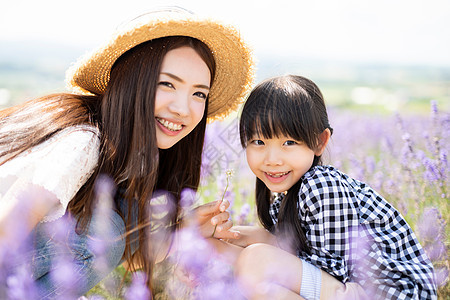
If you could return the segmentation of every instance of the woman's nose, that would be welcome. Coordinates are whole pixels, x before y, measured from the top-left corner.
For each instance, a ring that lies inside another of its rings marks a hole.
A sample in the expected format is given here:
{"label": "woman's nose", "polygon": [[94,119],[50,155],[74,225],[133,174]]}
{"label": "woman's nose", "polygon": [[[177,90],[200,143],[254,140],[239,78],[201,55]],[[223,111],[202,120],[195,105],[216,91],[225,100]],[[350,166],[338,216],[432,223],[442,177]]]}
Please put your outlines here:
{"label": "woman's nose", "polygon": [[188,95],[184,93],[177,93],[169,105],[169,110],[173,113],[181,117],[185,117],[189,115],[189,103],[190,99],[189,95]]}

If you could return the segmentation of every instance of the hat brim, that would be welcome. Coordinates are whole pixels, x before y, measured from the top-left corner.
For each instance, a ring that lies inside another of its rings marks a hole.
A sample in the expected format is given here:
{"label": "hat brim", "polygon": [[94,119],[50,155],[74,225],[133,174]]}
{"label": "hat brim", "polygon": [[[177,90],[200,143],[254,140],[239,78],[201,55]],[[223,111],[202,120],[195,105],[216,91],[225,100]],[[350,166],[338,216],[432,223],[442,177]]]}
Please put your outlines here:
{"label": "hat brim", "polygon": [[85,94],[102,94],[105,90],[110,78],[110,71],[115,61],[124,53],[135,46],[147,41],[158,38],[170,36],[186,36],[195,38],[206,44],[212,52],[216,63],[215,77],[209,96],[208,120],[224,119],[231,111],[235,111],[243,101],[250,89],[254,78],[253,60],[250,48],[242,40],[239,33],[233,27],[224,25],[219,22],[206,19],[199,19],[194,16],[182,16],[177,18],[171,18],[146,21],[145,23],[137,25],[116,34],[109,43],[84,57],[68,70],[66,78],[67,84],[72,91]]}

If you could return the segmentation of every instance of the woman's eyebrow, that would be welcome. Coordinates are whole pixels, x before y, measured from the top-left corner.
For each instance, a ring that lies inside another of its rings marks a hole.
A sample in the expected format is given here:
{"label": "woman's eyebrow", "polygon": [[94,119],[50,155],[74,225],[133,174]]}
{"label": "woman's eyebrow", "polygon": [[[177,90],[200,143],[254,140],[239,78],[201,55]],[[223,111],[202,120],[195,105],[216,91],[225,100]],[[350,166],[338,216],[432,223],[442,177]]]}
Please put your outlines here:
{"label": "woman's eyebrow", "polygon": [[[185,81],[181,78],[171,73],[167,72],[162,72],[160,73],[170,77],[175,80],[181,83],[185,83]],[[196,84],[198,85],[194,85],[194,87],[199,88],[205,89],[209,90],[210,88],[209,86],[201,84]]]}

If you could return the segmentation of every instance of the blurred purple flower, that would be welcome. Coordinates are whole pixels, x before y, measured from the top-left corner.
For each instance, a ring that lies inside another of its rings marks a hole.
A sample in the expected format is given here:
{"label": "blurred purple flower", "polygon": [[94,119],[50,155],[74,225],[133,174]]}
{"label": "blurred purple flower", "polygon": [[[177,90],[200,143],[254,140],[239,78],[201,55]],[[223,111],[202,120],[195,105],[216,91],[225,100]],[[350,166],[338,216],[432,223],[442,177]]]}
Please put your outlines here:
{"label": "blurred purple flower", "polygon": [[232,209],[233,207],[233,205],[235,201],[235,194],[233,190],[229,189],[224,193],[223,199],[229,200],[228,201],[230,204],[229,209]]}
{"label": "blurred purple flower", "polygon": [[210,259],[213,250],[207,242],[200,234],[196,226],[189,226],[178,231],[179,248],[178,251],[178,261],[188,273],[190,273],[194,278],[198,279],[206,267],[207,264]]}
{"label": "blurred purple flower", "polygon": [[441,287],[445,285],[449,280],[449,269],[445,267],[437,267],[439,268],[435,268],[436,281],[436,285],[439,287]]}
{"label": "blurred purple flower", "polygon": [[428,256],[431,261],[436,262],[442,260],[446,258],[446,248],[444,243],[440,240],[437,240],[432,243],[424,245],[424,249]]}
{"label": "blurred purple flower", "polygon": [[180,204],[181,207],[186,209],[192,207],[192,205],[196,202],[197,198],[197,194],[195,190],[188,188],[186,188],[181,191]]}
{"label": "blurred purple flower", "polygon": [[423,155],[421,160],[425,168],[424,177],[425,179],[431,183],[441,180],[441,175],[435,161]]}
{"label": "blurred purple flower", "polygon": [[443,237],[443,233],[445,229],[445,223],[443,222],[442,215],[436,207],[426,207],[423,212],[422,215],[417,223],[417,231],[422,241],[427,242],[433,242],[439,240]]}
{"label": "blurred purple flower", "polygon": [[103,195],[110,197],[114,195],[116,191],[116,186],[113,179],[109,176],[103,174],[97,177],[95,184],[95,193],[97,197],[101,197]]}
{"label": "blurred purple flower", "polygon": [[54,285],[58,287],[58,297],[61,299],[72,299],[76,298],[78,294],[77,289],[79,286],[83,286],[84,283],[82,282],[83,278],[75,277],[74,276],[79,268],[75,265],[73,261],[69,256],[63,254],[59,254],[52,262],[52,269],[50,275],[50,277]]}
{"label": "blurred purple flower", "polygon": [[32,277],[31,272],[25,265],[21,265],[20,267],[15,270],[14,274],[10,274],[6,279],[7,289],[7,299],[11,300],[34,299],[38,299],[37,288]]}
{"label": "blurred purple flower", "polygon": [[369,174],[375,173],[374,172],[376,168],[376,162],[374,157],[372,156],[368,156],[366,159],[366,168],[365,172]]}
{"label": "blurred purple flower", "polygon": [[234,275],[231,266],[221,261],[219,257],[214,258],[216,259],[211,259],[201,275],[200,280],[193,293],[194,299],[209,299],[213,300],[228,299],[233,299],[237,300],[244,299],[240,292],[234,279]]}
{"label": "blurred purple flower", "polygon": [[92,236],[88,241],[88,247],[93,253],[95,257],[93,268],[101,273],[105,273],[109,269],[107,257],[106,258],[107,244],[105,241],[109,241],[116,238],[113,234],[113,230],[110,222],[103,220],[109,220],[113,211],[114,203],[113,197],[114,197],[116,190],[115,184],[111,177],[104,175],[100,175],[95,182],[95,199],[93,211],[93,216],[91,220],[92,232],[95,232],[95,236]]}
{"label": "blurred purple flower", "polygon": [[249,214],[251,209],[249,204],[248,203],[244,203],[241,207],[240,212],[238,219],[238,225],[244,225],[248,224],[247,218]]}
{"label": "blurred purple flower", "polygon": [[[447,260],[447,250],[445,244],[445,223],[438,209],[434,207],[426,207],[423,213],[417,224],[418,232],[419,237],[421,238],[422,244],[426,253],[430,259],[434,264],[438,262]],[[446,267],[441,267],[445,269],[439,272],[448,273],[448,266]]]}
{"label": "blurred purple flower", "polygon": [[433,122],[433,123],[437,122],[439,116],[438,115],[438,109],[437,102],[436,100],[432,100],[430,101],[431,111],[431,118]]}
{"label": "blurred purple flower", "polygon": [[128,300],[147,300],[151,298],[151,294],[146,284],[146,277],[144,273],[139,271],[134,273],[133,274],[132,281],[130,286],[126,289],[125,294],[125,299]]}
{"label": "blurred purple flower", "polygon": [[446,180],[448,177],[449,172],[448,167],[447,151],[445,149],[441,149],[439,156],[440,172],[442,180]]}

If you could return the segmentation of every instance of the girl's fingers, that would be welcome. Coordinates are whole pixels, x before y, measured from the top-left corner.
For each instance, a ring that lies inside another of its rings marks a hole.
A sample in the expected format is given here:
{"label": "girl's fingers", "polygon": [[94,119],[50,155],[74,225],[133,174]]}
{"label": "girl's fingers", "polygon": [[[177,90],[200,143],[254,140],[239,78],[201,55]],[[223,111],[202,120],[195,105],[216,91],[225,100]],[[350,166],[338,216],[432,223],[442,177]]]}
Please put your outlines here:
{"label": "girl's fingers", "polygon": [[[220,231],[216,230],[215,235],[214,233],[214,238],[221,239],[232,240],[239,239],[240,237],[240,232],[227,230],[221,229]],[[219,225],[218,228],[220,228]],[[232,227],[230,226],[229,226],[230,228]],[[231,222],[230,220],[229,222]]]}

